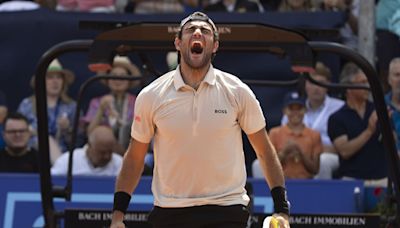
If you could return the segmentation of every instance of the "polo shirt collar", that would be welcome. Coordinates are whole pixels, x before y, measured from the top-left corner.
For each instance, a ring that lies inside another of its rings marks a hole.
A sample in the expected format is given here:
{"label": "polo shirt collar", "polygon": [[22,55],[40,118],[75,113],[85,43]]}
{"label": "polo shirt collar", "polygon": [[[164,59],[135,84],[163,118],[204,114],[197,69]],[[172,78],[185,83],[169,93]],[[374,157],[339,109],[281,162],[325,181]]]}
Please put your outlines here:
{"label": "polo shirt collar", "polygon": [[[174,81],[174,86],[176,90],[178,90],[186,85],[184,81],[183,80],[180,70],[180,65],[178,65],[176,69],[173,77]],[[212,65],[211,63],[208,71],[203,81],[209,84],[210,85],[214,85],[216,81],[216,78],[214,69]]]}

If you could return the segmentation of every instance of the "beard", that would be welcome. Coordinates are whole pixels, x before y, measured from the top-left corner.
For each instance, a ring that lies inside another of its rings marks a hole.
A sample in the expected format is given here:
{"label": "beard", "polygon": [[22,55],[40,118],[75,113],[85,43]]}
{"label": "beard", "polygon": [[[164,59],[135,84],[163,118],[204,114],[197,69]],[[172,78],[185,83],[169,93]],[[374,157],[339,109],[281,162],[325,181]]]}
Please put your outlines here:
{"label": "beard", "polygon": [[201,59],[197,61],[194,61],[190,58],[191,50],[189,50],[189,49],[182,53],[182,57],[185,63],[190,67],[195,70],[199,70],[208,67],[208,66],[211,61],[212,55],[214,53],[209,52],[205,52],[205,50],[203,50],[203,55]]}

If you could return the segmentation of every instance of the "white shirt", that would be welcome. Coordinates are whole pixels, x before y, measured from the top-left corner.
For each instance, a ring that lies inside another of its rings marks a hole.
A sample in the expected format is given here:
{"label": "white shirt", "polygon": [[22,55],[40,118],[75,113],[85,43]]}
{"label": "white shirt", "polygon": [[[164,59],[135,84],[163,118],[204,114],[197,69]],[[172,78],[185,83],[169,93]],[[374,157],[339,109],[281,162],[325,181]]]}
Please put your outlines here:
{"label": "white shirt", "polygon": [[136,100],[135,117],[131,132],[132,137],[141,142],[148,143],[154,135],[154,167],[152,189],[156,206],[165,207],[184,207],[209,204],[219,205],[248,204],[249,199],[244,188],[246,180],[246,174],[241,132],[241,128],[248,134],[254,133],[265,127],[265,120],[260,106],[253,93],[248,86],[234,76],[211,67],[197,91],[184,83],[179,70],[172,71],[162,76],[141,91]]}
{"label": "white shirt", "polygon": [[[82,148],[75,149],[73,155],[73,167],[72,174],[75,175],[100,176],[116,176],[119,172],[122,165],[122,156],[118,154],[114,153],[112,154],[112,158],[106,166],[102,167],[93,167],[86,154],[86,146]],[[51,169],[51,175],[67,175],[68,166],[69,152],[68,152],[61,155],[55,162]]]}

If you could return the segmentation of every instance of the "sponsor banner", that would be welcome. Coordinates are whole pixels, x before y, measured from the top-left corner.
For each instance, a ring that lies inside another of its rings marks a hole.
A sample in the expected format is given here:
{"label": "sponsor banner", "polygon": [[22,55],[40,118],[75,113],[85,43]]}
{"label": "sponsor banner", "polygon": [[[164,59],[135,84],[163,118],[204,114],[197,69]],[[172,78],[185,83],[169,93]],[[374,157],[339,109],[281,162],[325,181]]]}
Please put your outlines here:
{"label": "sponsor banner", "polygon": [[[378,214],[344,214],[340,215],[322,214],[295,214],[290,217],[290,223],[292,228],[337,228],[375,228],[380,226],[380,218]],[[65,228],[86,227],[92,227],[101,228],[109,227],[112,214],[110,210],[90,209],[67,209],[65,215]],[[151,228],[151,225],[147,223],[148,216],[148,212],[138,212],[128,211],[125,216],[125,220],[124,221],[127,227],[147,228]],[[251,216],[250,216],[247,228],[262,228],[262,223],[267,214],[256,214]]]}

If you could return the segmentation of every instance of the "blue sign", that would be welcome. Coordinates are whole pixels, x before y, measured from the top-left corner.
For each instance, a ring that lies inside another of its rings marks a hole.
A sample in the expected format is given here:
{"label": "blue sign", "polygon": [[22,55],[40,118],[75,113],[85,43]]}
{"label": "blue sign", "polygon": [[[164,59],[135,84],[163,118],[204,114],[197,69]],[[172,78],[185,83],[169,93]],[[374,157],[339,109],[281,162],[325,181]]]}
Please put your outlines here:
{"label": "blue sign", "polygon": [[[306,180],[287,181],[288,196],[291,202],[293,214],[332,214],[357,213],[362,206],[362,202],[364,189],[362,181],[344,181],[334,180],[330,181]],[[43,227],[44,219],[42,215],[42,211],[39,176],[35,174],[26,175],[18,174],[0,174],[0,179],[2,186],[0,189],[0,226],[4,228],[31,228]],[[56,211],[62,211],[67,208],[108,209],[112,208],[113,197],[115,181],[114,177],[81,177],[75,176],[73,182],[73,192],[71,202],[67,202],[62,199],[54,199]],[[269,189],[265,181],[261,179],[248,179],[253,187],[253,206],[255,213],[271,214],[273,209],[273,204],[269,193]],[[151,177],[142,177],[142,178],[132,198],[129,211],[148,211],[152,208],[153,198],[151,191]],[[65,177],[53,177],[53,184],[63,186],[65,183]]]}

